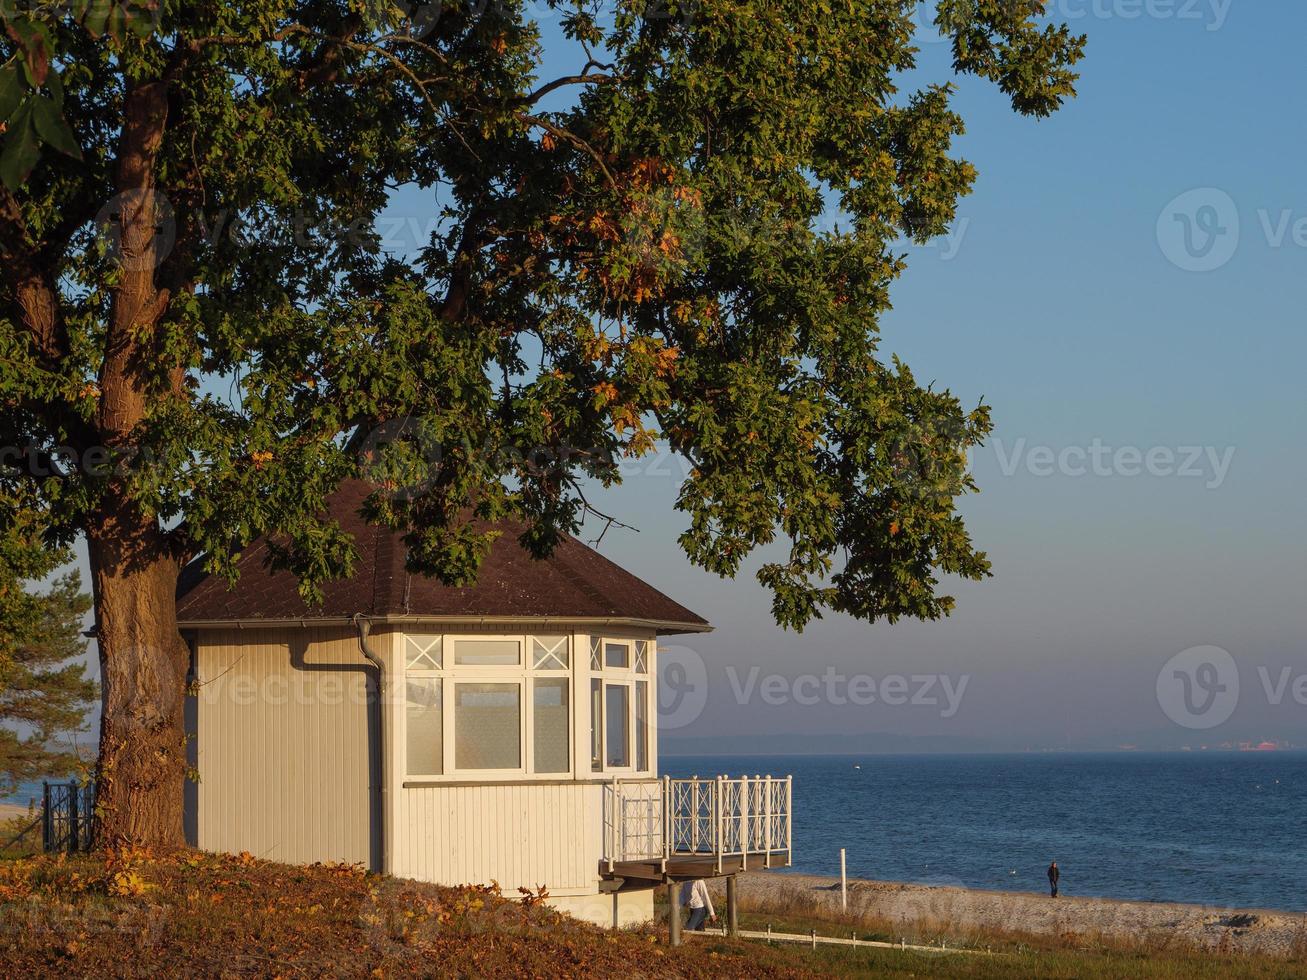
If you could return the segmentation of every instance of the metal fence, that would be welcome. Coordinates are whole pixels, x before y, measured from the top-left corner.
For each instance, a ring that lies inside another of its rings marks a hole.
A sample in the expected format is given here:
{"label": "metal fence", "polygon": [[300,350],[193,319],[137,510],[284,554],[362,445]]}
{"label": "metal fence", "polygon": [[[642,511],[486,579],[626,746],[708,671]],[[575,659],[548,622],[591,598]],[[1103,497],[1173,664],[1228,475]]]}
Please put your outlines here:
{"label": "metal fence", "polygon": [[92,843],[93,820],[95,799],[94,783],[82,785],[74,781],[67,783],[43,783],[43,845],[46,852],[59,851],[76,852],[90,850]]}
{"label": "metal fence", "polygon": [[720,858],[791,851],[791,776],[775,777],[757,776],[646,780],[614,780],[604,785],[604,856],[610,867],[615,861],[664,859],[680,856],[715,857],[720,868]]}

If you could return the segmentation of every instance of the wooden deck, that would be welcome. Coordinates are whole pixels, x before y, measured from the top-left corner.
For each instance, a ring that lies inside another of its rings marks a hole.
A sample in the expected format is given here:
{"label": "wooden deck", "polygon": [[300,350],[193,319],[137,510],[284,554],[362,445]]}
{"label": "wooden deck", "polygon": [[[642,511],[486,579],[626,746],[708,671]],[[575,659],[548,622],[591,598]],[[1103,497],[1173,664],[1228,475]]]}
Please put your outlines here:
{"label": "wooden deck", "polygon": [[600,861],[599,871],[601,879],[616,886],[615,891],[627,887],[637,888],[703,878],[723,877],[743,872],[789,867],[791,854],[787,851],[774,851],[769,853],[755,852],[744,855],[723,855],[719,860],[714,854],[679,854],[665,858],[614,861],[610,870],[608,861]]}
{"label": "wooden deck", "polygon": [[614,779],[604,785],[603,818],[604,839],[598,871],[605,892],[646,889],[695,879],[725,877],[731,889],[738,872],[788,867],[791,862],[791,777],[758,776],[624,780]]}

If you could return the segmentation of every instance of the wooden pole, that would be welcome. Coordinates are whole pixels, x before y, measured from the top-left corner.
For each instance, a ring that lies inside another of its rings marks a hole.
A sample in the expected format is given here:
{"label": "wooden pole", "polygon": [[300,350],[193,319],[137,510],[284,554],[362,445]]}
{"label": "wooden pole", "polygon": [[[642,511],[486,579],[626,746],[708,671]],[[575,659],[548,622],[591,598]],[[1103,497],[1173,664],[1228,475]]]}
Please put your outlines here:
{"label": "wooden pole", "polygon": [[679,947],[682,941],[681,932],[681,919],[679,886],[677,882],[673,881],[668,883],[669,946],[673,947]]}
{"label": "wooden pole", "polygon": [[846,913],[848,908],[847,901],[846,853],[846,849],[840,848],[841,893],[842,910]]}
{"label": "wooden pole", "polygon": [[46,780],[43,784],[43,851],[51,851],[53,847],[53,822],[50,785]]}
{"label": "wooden pole", "polygon": [[738,920],[738,902],[737,875],[729,875],[726,882],[727,916],[727,931],[730,936],[737,936],[739,931]]}

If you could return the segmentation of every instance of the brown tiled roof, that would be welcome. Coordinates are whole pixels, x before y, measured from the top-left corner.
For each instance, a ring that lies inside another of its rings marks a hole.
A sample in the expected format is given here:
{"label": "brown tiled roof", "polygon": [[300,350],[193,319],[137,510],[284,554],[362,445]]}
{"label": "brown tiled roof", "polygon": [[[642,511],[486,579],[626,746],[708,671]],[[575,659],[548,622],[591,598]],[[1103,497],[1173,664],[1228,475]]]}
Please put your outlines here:
{"label": "brown tiled roof", "polygon": [[195,563],[184,572],[178,589],[177,614],[182,625],[197,623],[280,621],[307,619],[346,619],[358,614],[374,617],[492,618],[614,619],[648,623],[664,633],[709,630],[708,622],[569,535],[547,559],[534,559],[517,544],[518,529],[506,525],[481,567],[475,586],[456,588],[405,570],[406,549],[399,532],[366,523],[358,512],[370,489],[363,481],[347,481],[333,497],[328,511],[354,539],[359,556],[353,576],[325,584],[323,604],[310,608],[299,595],[294,574],[266,570],[267,542],[260,538],[244,551],[238,563],[241,578],[230,591],[223,579],[205,575]]}

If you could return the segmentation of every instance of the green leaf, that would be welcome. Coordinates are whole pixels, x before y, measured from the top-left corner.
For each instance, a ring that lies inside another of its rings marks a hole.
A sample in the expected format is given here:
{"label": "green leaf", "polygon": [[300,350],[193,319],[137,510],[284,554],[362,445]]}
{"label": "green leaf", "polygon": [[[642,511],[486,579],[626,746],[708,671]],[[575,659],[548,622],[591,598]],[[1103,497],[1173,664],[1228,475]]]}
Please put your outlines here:
{"label": "green leaf", "polygon": [[49,92],[56,108],[62,113],[64,100],[64,89],[61,76],[56,72],[51,72],[47,78],[45,87]]}
{"label": "green leaf", "polygon": [[18,68],[15,62],[0,68],[0,122],[8,120],[26,95],[26,89],[19,74]]}
{"label": "green leaf", "polygon": [[38,98],[33,101],[33,119],[37,133],[43,141],[58,151],[76,159],[82,159],[82,154],[74,133],[52,99]]}
{"label": "green leaf", "polygon": [[32,102],[23,103],[10,121],[3,150],[0,154],[0,180],[11,190],[17,190],[23,183],[35,165],[39,156],[39,142],[32,120]]}
{"label": "green leaf", "polygon": [[99,39],[104,34],[108,20],[114,6],[109,0],[90,0],[90,2],[83,21],[83,25],[93,38]]}
{"label": "green leaf", "polygon": [[50,34],[44,24],[27,17],[19,17],[6,22],[7,33],[18,45],[22,52],[22,67],[28,81],[33,87],[41,87],[49,71],[53,46]]}
{"label": "green leaf", "polygon": [[124,5],[128,26],[132,33],[141,39],[146,39],[153,33],[156,23],[156,13],[157,3],[130,2]]}

